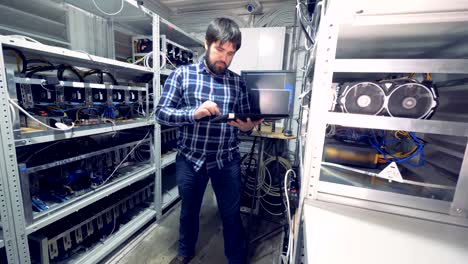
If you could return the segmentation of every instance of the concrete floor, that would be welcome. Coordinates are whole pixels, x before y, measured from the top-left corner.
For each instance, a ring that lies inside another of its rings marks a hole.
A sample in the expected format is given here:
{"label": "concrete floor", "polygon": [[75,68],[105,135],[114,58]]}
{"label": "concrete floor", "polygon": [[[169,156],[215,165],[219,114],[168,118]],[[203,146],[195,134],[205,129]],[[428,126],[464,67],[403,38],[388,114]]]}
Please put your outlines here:
{"label": "concrete floor", "polygon": [[[177,204],[174,208],[167,212],[161,221],[151,226],[139,236],[138,236],[119,252],[109,259],[106,263],[127,264],[143,263],[148,264],[167,264],[176,256],[177,252],[178,229],[179,223],[180,204]],[[227,263],[224,254],[221,219],[218,214],[216,205],[211,188],[207,188],[201,211],[200,224],[200,234],[197,246],[195,258],[189,263],[194,264],[220,264]],[[249,247],[251,264],[271,264],[278,263],[278,257],[282,236],[280,232]],[[275,227],[269,223],[261,221],[255,224],[255,229],[251,237],[256,237],[257,232],[261,234],[266,231],[270,230]]]}

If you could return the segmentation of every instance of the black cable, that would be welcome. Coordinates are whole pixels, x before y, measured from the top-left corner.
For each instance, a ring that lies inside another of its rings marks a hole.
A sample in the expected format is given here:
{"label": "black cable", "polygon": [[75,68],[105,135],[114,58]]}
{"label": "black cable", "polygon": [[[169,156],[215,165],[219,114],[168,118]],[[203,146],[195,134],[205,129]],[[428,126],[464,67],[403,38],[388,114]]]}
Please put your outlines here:
{"label": "black cable", "polygon": [[309,33],[306,29],[302,21],[300,21],[300,24],[302,29],[305,33],[305,35],[307,39],[311,44],[315,44],[314,40],[311,37]]}
{"label": "black cable", "polygon": [[113,84],[114,85],[118,85],[118,83],[114,76],[110,73],[108,72],[103,72],[101,73],[105,74],[112,80]]}
{"label": "black cable", "polygon": [[107,72],[98,69],[94,69],[85,73],[83,77],[85,78],[90,75],[97,74],[99,74],[100,82],[102,85],[104,82],[104,74],[106,74],[111,80],[113,84],[114,85],[118,85],[118,83],[114,76],[111,73]]}
{"label": "black cable", "polygon": [[93,70],[88,71],[84,73],[83,78],[87,78],[85,77],[95,74],[99,74],[99,83],[103,84],[103,74],[101,70],[97,69],[93,69]]}
{"label": "black cable", "polygon": [[62,64],[57,67],[58,68],[57,73],[57,77],[59,81],[63,81],[64,80],[63,75],[66,70],[68,70],[74,74],[78,78],[80,82],[84,82],[84,79],[76,68],[70,65],[66,64]]}
{"label": "black cable", "polygon": [[27,60],[27,64],[36,63],[40,63],[47,64],[49,66],[53,66],[53,64],[48,61],[40,59],[29,59],[31,60]]}
{"label": "black cable", "polygon": [[27,65],[27,61],[25,55],[19,50],[15,48],[8,47],[4,47],[3,50],[9,50],[13,51],[19,56],[22,61],[22,68],[21,73],[25,73],[26,71]]}
{"label": "black cable", "polygon": [[310,0],[308,1],[307,2],[307,7],[309,14],[313,14],[315,11],[316,5],[316,1],[314,0]]}
{"label": "black cable", "polygon": [[56,70],[56,67],[52,65],[53,66],[46,65],[48,66],[41,66],[34,69],[28,72],[26,75],[27,78],[31,78],[34,74],[40,72]]}

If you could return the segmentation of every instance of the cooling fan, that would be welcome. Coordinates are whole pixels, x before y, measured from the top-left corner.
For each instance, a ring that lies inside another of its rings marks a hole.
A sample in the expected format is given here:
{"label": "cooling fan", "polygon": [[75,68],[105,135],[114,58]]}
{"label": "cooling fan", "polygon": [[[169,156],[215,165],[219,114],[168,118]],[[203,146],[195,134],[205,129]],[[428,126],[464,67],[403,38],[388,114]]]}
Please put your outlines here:
{"label": "cooling fan", "polygon": [[383,109],[385,105],[385,100],[386,96],[383,88],[376,83],[370,82],[362,82],[351,85],[348,85],[345,89],[340,97],[338,102],[344,112],[352,113],[357,114],[376,115],[380,113]]}
{"label": "cooling fan", "polygon": [[437,106],[437,98],[434,87],[408,79],[404,80],[376,82],[363,82],[348,84],[340,93],[337,102],[343,112],[356,114],[375,115],[388,115],[394,117],[398,117],[420,119],[425,119],[429,118]]}
{"label": "cooling fan", "polygon": [[390,116],[397,117],[402,117],[418,119],[425,119],[431,115],[437,105],[436,95],[434,89],[419,83],[410,82],[400,85],[396,85],[396,87],[391,90],[388,96],[387,111]]}

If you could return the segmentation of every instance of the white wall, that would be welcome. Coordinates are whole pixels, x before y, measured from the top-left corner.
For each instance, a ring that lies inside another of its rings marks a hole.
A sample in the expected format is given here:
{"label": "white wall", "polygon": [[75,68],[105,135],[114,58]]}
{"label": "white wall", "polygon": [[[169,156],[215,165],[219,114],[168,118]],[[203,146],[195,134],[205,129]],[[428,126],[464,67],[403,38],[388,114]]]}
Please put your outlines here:
{"label": "white wall", "polygon": [[468,264],[468,229],[460,227],[427,221],[418,219],[345,206],[331,204],[319,203],[313,206],[306,204],[304,213],[305,221],[306,246],[308,263],[327,264],[416,264],[420,263],[429,264]]}
{"label": "white wall", "polygon": [[283,66],[283,58],[285,42],[285,37],[286,29],[283,27],[275,27],[271,28],[241,28],[242,36],[242,43],[241,47],[237,52],[229,69],[239,74],[243,70],[282,70]]}

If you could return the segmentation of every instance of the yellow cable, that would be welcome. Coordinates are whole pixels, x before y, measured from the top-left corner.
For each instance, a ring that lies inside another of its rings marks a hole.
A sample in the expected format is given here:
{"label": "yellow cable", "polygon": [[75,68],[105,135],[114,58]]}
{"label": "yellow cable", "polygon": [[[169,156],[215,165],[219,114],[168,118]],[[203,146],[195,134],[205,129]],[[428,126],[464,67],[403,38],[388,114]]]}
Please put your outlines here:
{"label": "yellow cable", "polygon": [[69,186],[65,185],[63,186],[71,192],[69,193],[74,193],[73,189]]}
{"label": "yellow cable", "polygon": [[427,81],[431,81],[432,79],[430,73],[426,73],[426,79]]}

